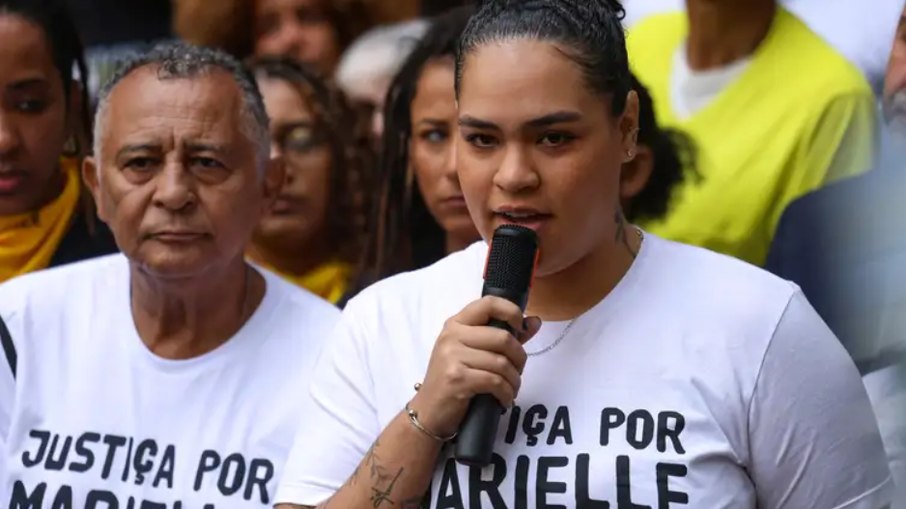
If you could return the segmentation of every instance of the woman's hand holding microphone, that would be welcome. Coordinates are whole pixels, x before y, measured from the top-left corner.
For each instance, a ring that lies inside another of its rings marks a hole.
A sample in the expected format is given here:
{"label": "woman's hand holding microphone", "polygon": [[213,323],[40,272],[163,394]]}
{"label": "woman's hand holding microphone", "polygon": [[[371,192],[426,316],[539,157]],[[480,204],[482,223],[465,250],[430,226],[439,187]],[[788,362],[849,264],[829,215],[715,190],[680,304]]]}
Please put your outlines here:
{"label": "woman's hand holding microphone", "polygon": [[[517,396],[521,383],[521,377],[527,358],[523,345],[537,333],[542,321],[536,317],[525,318],[517,305],[505,299],[491,296],[486,296],[469,304],[460,312],[446,321],[434,347],[424,380],[409,407],[418,414],[418,421],[428,433],[447,438],[455,434],[468,409],[470,400],[477,394],[491,394],[506,408],[510,407]],[[494,319],[507,323],[515,332],[515,336],[504,330],[486,325]]]}

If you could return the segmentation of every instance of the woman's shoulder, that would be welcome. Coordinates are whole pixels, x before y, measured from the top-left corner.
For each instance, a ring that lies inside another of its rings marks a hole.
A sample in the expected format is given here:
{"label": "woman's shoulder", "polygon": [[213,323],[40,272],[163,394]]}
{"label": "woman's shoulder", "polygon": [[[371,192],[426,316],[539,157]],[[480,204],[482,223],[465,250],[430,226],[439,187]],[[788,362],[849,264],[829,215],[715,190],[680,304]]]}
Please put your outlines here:
{"label": "woman's shoulder", "polygon": [[481,242],[457,253],[452,254],[424,268],[392,276],[371,285],[349,300],[344,309],[338,326],[328,343],[327,350],[343,362],[356,352],[360,353],[375,370],[385,365],[400,366],[419,366],[426,361],[436,338],[446,320],[457,313],[468,303],[480,297],[486,247]]}
{"label": "woman's shoulder", "polygon": [[706,249],[666,240],[651,236],[654,254],[651,272],[659,287],[657,293],[690,310],[695,308],[713,311],[721,310],[731,315],[749,315],[754,310],[779,315],[793,296],[801,291],[797,285],[776,276],[761,268],[738,259]]}
{"label": "woman's shoulder", "polygon": [[488,245],[483,242],[477,242],[464,250],[451,254],[424,268],[397,274],[372,284],[349,301],[350,305],[363,300],[401,299],[414,302],[424,297],[435,295],[439,300],[464,292],[472,292],[477,299],[481,288],[482,274]]}
{"label": "woman's shoulder", "polygon": [[486,252],[485,244],[477,243],[464,250],[450,255],[426,267],[394,275],[369,286],[348,301],[343,310],[342,322],[366,335],[382,336],[392,329],[394,337],[403,342],[408,340],[402,332],[406,331],[419,337],[428,337],[440,330],[445,320],[460,311],[466,304],[480,297],[483,279],[482,274]]}

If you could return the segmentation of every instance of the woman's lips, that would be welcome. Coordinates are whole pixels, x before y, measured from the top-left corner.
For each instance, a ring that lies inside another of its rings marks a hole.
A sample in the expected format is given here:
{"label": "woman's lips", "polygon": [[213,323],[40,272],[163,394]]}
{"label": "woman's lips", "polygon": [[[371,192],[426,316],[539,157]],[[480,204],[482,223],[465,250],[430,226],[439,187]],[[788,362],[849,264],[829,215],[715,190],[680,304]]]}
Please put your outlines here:
{"label": "woman's lips", "polygon": [[12,173],[0,173],[0,194],[11,194],[18,190],[25,181],[25,176],[17,171]]}
{"label": "woman's lips", "polygon": [[283,215],[296,213],[300,211],[302,207],[303,200],[293,197],[281,197],[276,200],[271,208],[270,213],[277,215]]}
{"label": "woman's lips", "polygon": [[447,207],[456,208],[466,208],[466,202],[463,196],[453,196],[441,200],[440,204]]}
{"label": "woman's lips", "polygon": [[547,222],[553,217],[551,214],[537,213],[510,213],[496,212],[494,215],[496,219],[496,226],[507,224],[517,225],[531,229],[537,232],[542,229]]}

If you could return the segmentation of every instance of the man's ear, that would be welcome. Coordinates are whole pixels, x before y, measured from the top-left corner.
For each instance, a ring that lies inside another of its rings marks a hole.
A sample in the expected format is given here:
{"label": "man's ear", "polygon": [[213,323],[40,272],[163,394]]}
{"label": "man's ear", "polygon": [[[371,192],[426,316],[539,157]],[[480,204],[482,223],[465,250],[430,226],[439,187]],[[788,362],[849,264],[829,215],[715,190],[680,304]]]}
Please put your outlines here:
{"label": "man's ear", "polygon": [[264,214],[269,210],[281,192],[284,184],[286,168],[285,161],[281,155],[272,155],[265,165],[265,172],[262,181],[265,205]]}
{"label": "man's ear", "polygon": [[105,207],[104,200],[102,200],[100,195],[101,189],[100,190],[99,167],[96,159],[93,155],[83,159],[81,167],[81,176],[87,187],[91,193],[95,203],[98,217],[101,221],[107,222],[107,211]]}

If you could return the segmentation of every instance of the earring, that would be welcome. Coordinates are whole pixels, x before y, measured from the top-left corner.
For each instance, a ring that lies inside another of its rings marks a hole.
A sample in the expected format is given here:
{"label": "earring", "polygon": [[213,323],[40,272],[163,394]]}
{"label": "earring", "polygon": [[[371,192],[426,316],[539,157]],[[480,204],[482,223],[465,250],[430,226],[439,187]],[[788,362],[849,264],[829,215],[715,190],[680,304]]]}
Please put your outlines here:
{"label": "earring", "polygon": [[62,151],[62,155],[71,158],[76,157],[81,154],[81,149],[79,141],[77,137],[73,135],[64,143]]}
{"label": "earring", "polygon": [[635,147],[638,142],[638,137],[640,130],[639,128],[634,128],[630,135],[633,147],[626,150],[627,162],[633,159],[635,155]]}

